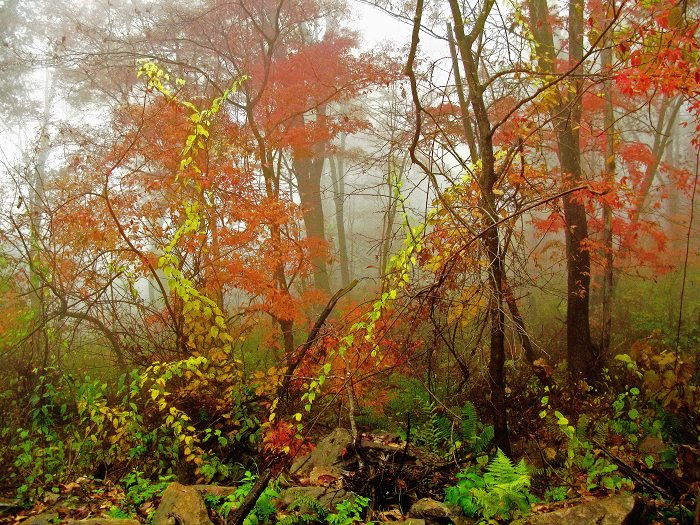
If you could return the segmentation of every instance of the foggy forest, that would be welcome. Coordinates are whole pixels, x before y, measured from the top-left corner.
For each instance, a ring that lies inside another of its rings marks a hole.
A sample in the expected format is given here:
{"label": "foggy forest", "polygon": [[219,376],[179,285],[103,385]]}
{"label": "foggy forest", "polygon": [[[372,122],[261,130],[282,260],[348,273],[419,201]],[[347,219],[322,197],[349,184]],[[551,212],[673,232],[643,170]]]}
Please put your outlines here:
{"label": "foggy forest", "polygon": [[700,254],[697,186],[700,155],[700,3],[696,0],[134,0],[0,0],[0,523],[115,525],[337,525],[600,524],[700,524]]}

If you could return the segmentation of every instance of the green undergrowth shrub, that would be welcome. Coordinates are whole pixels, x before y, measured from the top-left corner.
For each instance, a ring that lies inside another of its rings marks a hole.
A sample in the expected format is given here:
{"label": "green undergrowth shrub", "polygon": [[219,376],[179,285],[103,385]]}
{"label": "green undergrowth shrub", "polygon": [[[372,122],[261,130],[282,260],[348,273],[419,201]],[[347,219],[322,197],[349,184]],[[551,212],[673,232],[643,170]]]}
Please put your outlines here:
{"label": "green undergrowth shrub", "polygon": [[[20,395],[8,385],[0,397],[5,411],[5,425],[0,431],[2,456],[7,458],[10,466],[4,474],[3,484],[14,487],[18,500],[29,502],[80,475],[91,475],[99,465],[130,465],[145,473],[146,478],[177,473],[202,482],[230,480],[235,473],[231,465],[247,450],[255,450],[259,442],[265,392],[277,384],[261,373],[259,389],[253,381],[240,385],[237,375],[218,365],[213,366],[203,357],[193,357],[182,361],[155,364],[143,370],[124,375],[113,385],[87,376],[75,377],[55,370],[35,371],[33,383],[27,392]],[[232,458],[225,463],[219,458]]]}
{"label": "green undergrowth shrub", "polygon": [[[654,338],[659,346],[675,350],[678,326],[678,292],[681,288],[683,276],[681,272],[677,270],[663,275],[655,275],[653,279],[641,277],[623,276],[616,285],[615,302],[617,306],[613,311],[613,323],[616,328],[613,334],[614,345],[631,346],[650,337]],[[691,322],[684,322],[681,326],[679,348],[680,352],[695,352],[700,344],[700,324]],[[687,320],[697,319],[700,312],[700,291],[697,286],[686,286],[682,317]],[[691,267],[686,278],[688,283],[697,282],[700,277],[700,269]],[[653,300],[640,302],[639,297],[653,297]]]}
{"label": "green undergrowth shrub", "polygon": [[445,490],[445,502],[459,506],[467,517],[480,519],[482,523],[488,523],[495,519],[506,520],[510,523],[528,515],[531,504],[537,500],[530,492],[531,479],[528,468],[523,460],[515,464],[499,449],[494,457],[482,471],[477,467],[464,470],[457,475],[458,480],[457,484]]}
{"label": "green undergrowth shrub", "polygon": [[[236,488],[234,492],[227,496],[206,495],[205,504],[226,519],[231,512],[238,508],[255,484],[258,477],[247,470],[243,476],[236,484]],[[270,522],[271,518],[275,515],[276,511],[273,500],[279,497],[279,490],[277,484],[273,483],[265,489],[257,501],[253,509],[244,520],[243,525],[256,525]]]}
{"label": "green undergrowth shrub", "polygon": [[[134,469],[121,479],[121,483],[125,491],[125,495],[123,500],[118,505],[111,508],[108,514],[111,518],[120,519],[132,518],[136,516],[139,509],[142,505],[157,498],[161,497],[168,486],[174,479],[173,475],[159,476],[155,482],[144,475],[144,473]],[[153,506],[148,513],[147,521],[149,521],[152,514],[155,510],[155,506]]]}
{"label": "green undergrowth shrub", "polygon": [[[592,494],[603,495],[633,490],[644,493],[664,511],[658,511],[659,522],[666,522],[669,515],[681,521],[684,511],[678,501],[685,496],[677,487],[692,483],[696,466],[686,464],[682,451],[687,446],[696,447],[699,441],[697,412],[700,399],[697,374],[693,355],[683,351],[677,353],[663,345],[657,337],[636,341],[627,351],[601,363],[599,377],[590,385],[583,381],[570,381],[555,374],[547,387],[536,380],[529,380],[525,394],[528,400],[520,405],[532,432],[537,434],[538,446],[533,452],[542,458],[543,467],[533,470],[533,489],[549,503]],[[681,478],[678,486],[658,481]]]}
{"label": "green undergrowth shrub", "polygon": [[350,525],[363,521],[362,515],[369,502],[369,498],[356,495],[353,499],[339,502],[335,507],[335,512],[331,512],[322,505],[316,499],[306,496],[299,496],[286,509],[287,514],[276,521],[277,525],[302,525],[314,523],[332,525]]}
{"label": "green undergrowth shrub", "polygon": [[422,421],[413,431],[413,442],[429,451],[439,454],[445,457],[463,457],[469,454],[477,455],[483,453],[492,441],[494,434],[493,426],[483,424],[479,418],[476,409],[472,403],[468,401],[459,409],[448,411],[440,411],[437,402],[426,403],[417,398],[416,402],[417,410],[422,412]]}
{"label": "green undergrowth shrub", "polygon": [[[408,381],[407,385],[412,386],[407,390],[415,394],[410,403],[407,410],[411,415],[411,442],[429,452],[447,458],[460,458],[470,454],[478,455],[486,451],[494,436],[493,426],[483,424],[480,419],[473,403],[466,401],[461,407],[448,406],[439,402],[422,389]],[[390,401],[390,405],[395,410],[407,404],[403,401]],[[401,439],[406,439],[406,427],[397,429]]]}

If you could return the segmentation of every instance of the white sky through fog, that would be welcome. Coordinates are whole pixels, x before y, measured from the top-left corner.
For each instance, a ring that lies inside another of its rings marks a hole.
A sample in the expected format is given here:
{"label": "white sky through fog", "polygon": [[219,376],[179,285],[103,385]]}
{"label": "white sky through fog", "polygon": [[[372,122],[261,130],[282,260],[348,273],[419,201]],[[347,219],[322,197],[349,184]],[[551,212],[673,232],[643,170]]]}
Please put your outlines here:
{"label": "white sky through fog", "polygon": [[[351,27],[360,31],[364,49],[376,49],[386,43],[391,44],[391,48],[395,50],[408,49],[411,39],[412,26],[411,21],[402,21],[377,8],[358,0],[350,0],[351,20]],[[435,38],[421,31],[419,49],[420,54],[434,58],[444,57],[447,50],[446,43]]]}

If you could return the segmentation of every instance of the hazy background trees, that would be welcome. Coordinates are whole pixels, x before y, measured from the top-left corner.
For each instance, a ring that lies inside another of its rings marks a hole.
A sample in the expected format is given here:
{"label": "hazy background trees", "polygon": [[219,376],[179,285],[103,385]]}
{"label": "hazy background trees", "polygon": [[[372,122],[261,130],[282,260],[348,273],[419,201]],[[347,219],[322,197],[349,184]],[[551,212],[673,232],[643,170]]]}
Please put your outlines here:
{"label": "hazy background trees", "polygon": [[[534,376],[546,384],[558,365],[578,380],[596,385],[606,362],[638,339],[695,357],[700,309],[696,212],[698,103],[697,42],[692,12],[675,7],[588,2],[430,2],[406,6],[324,0],[240,2],[7,2],[0,7],[0,104],[3,138],[0,215],[0,348],[16,378],[32,378],[31,370],[116,375],[135,367],[202,356],[226,362],[242,376],[293,369],[295,393],[329,361],[338,378],[339,414],[352,419],[371,403],[370,391],[391,389],[372,382],[399,374],[422,383],[436,399],[476,398],[495,425],[497,446],[510,453],[509,413],[519,396],[511,394]],[[349,288],[354,278],[360,281],[319,333],[312,330],[334,292]],[[404,39],[371,46],[362,39],[383,26],[403,31]],[[206,344],[193,343],[193,308],[209,333]],[[367,31],[353,15],[360,7],[383,21]],[[213,342],[221,331],[231,337],[222,358]],[[371,330],[346,343],[367,313]],[[191,307],[194,290],[208,299]],[[191,288],[178,291],[174,273]]]}

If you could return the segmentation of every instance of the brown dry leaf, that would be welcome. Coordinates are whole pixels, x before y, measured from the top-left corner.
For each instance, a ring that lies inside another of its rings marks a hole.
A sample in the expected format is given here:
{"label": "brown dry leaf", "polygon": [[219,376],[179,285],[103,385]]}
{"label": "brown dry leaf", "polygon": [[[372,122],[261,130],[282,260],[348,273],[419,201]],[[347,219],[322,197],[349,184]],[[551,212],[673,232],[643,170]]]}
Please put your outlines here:
{"label": "brown dry leaf", "polygon": [[142,516],[147,517],[150,509],[154,506],[152,501],[148,501],[144,503],[139,507],[139,512]]}
{"label": "brown dry leaf", "polygon": [[64,484],[60,485],[61,491],[66,494],[72,492],[73,490],[81,488],[80,484],[76,482],[71,482]]}

